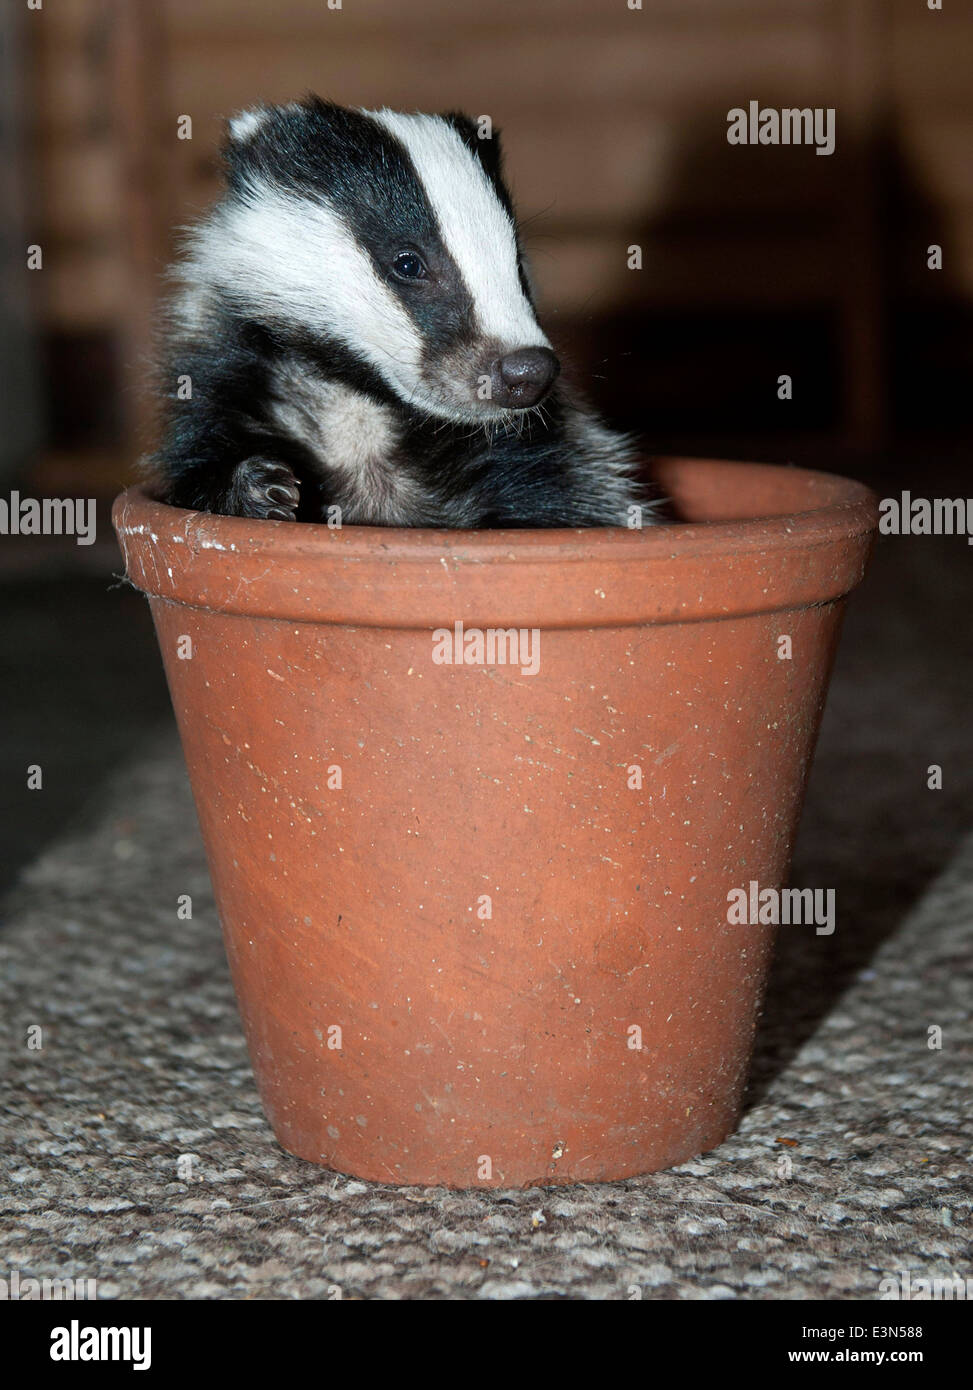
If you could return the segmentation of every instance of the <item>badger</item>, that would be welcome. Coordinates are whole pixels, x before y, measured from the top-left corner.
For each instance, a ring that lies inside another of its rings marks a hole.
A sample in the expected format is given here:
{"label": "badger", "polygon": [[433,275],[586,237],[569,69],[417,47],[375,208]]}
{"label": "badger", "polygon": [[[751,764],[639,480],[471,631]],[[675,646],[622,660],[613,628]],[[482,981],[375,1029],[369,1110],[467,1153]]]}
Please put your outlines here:
{"label": "badger", "polygon": [[478,124],[460,113],[433,115],[345,108],[311,95],[298,103],[250,109],[230,120],[224,145],[225,195],[187,235],[163,329],[164,425],[161,448],[149,462],[163,499],[177,506],[234,516],[281,521],[340,519],[341,524],[453,528],[632,526],[660,521],[656,503],[638,481],[636,448],[628,437],[609,430],[560,374],[560,362],[540,325],[496,132],[483,139]]}

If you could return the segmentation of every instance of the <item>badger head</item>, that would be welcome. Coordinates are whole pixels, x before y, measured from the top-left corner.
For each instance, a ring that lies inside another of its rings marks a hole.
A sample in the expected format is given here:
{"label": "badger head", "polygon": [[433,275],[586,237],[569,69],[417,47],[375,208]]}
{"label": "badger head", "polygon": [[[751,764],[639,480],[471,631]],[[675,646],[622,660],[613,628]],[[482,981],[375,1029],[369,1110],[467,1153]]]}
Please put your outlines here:
{"label": "badger head", "polygon": [[229,195],[196,235],[188,277],[215,287],[239,312],[285,334],[301,335],[411,408],[448,421],[482,423],[539,405],[557,376],[560,366],[535,316],[511,202],[501,174],[497,135],[482,140],[470,118],[345,109],[312,97],[298,104],[249,110],[231,122],[225,151]]}

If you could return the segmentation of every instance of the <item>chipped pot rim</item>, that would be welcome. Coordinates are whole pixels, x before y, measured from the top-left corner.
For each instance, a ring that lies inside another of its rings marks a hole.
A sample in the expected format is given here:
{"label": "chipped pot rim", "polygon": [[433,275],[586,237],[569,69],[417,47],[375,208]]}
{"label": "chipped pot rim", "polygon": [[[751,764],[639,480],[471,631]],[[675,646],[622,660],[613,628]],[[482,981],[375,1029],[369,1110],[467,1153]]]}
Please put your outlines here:
{"label": "chipped pot rim", "polygon": [[579,627],[699,621],[827,603],[841,598],[861,580],[877,525],[877,499],[865,485],[836,475],[789,466],[683,458],[651,459],[649,470],[690,521],[638,530],[619,528],[472,531],[371,527],[261,521],[183,510],[158,501],[142,486],[130,488],[116,499],[112,515],[130,582],[151,598],[233,614],[295,621],[426,628],[452,624],[542,627]]}

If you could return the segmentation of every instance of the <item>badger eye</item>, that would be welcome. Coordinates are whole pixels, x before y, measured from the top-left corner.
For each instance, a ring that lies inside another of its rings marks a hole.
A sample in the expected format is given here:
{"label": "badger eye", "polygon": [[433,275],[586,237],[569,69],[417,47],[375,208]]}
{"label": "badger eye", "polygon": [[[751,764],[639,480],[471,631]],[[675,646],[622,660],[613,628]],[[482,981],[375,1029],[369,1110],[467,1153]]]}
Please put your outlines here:
{"label": "badger eye", "polygon": [[393,270],[399,278],[407,280],[423,279],[427,276],[426,268],[421,258],[413,251],[403,251],[396,256],[392,265]]}

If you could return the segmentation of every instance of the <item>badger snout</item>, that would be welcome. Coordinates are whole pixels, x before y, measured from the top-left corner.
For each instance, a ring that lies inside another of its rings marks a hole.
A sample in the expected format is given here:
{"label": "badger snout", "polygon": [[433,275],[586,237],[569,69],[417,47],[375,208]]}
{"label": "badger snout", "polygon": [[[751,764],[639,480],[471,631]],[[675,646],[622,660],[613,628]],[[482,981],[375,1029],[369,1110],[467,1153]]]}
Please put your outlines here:
{"label": "badger snout", "polygon": [[537,405],[549,391],[560,371],[560,364],[554,352],[545,347],[529,347],[507,353],[493,364],[491,372],[491,398],[494,404],[506,408],[528,408]]}

